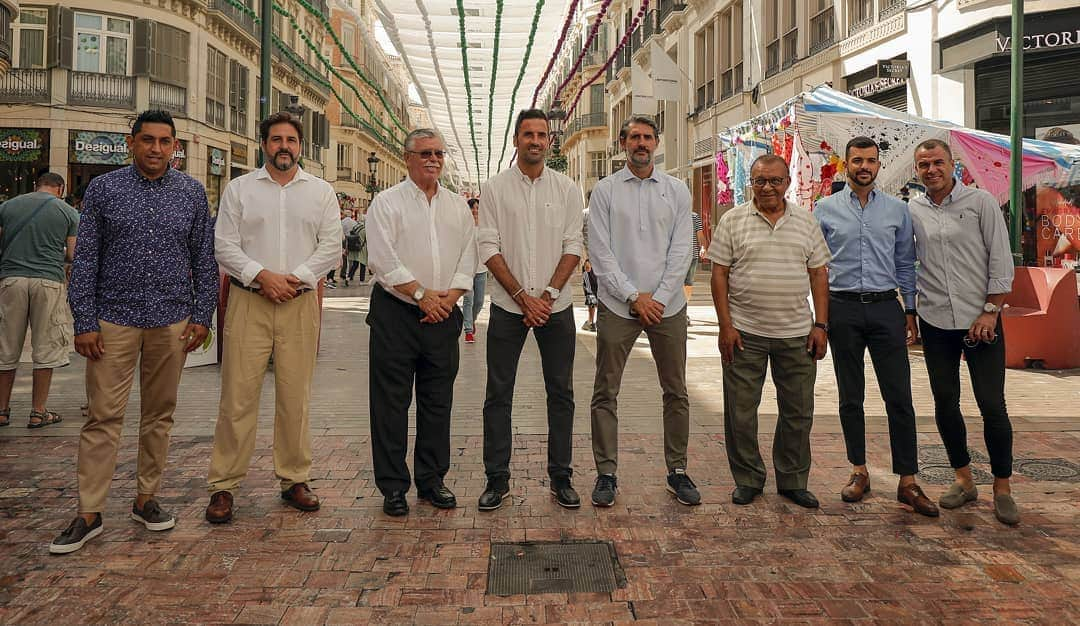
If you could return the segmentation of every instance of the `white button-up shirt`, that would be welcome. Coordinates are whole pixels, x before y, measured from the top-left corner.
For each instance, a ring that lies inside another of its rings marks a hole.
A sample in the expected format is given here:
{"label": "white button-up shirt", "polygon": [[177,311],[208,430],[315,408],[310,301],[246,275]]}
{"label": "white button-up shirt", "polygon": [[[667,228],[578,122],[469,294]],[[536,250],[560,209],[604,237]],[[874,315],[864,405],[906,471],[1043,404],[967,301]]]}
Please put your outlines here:
{"label": "white button-up shirt", "polygon": [[630,319],[628,298],[636,292],[646,292],[663,305],[665,318],[677,314],[686,304],[683,285],[691,260],[693,229],[690,192],[683,182],[655,168],[651,176],[641,180],[626,167],[599,181],[591,196],[588,225],[589,257],[599,285],[598,297],[609,310],[621,317]]}
{"label": "white button-up shirt", "polygon": [[398,292],[393,286],[416,281],[424,288],[439,291],[451,289],[471,290],[477,265],[475,233],[476,229],[472,214],[464,198],[439,185],[437,193],[429,202],[425,193],[410,178],[378,194],[371,205],[367,216],[368,260],[375,278],[389,293],[403,301],[415,304],[411,298]]}
{"label": "white button-up shirt", "polygon": [[215,230],[215,256],[220,266],[230,275],[248,286],[258,287],[255,277],[264,269],[277,273],[295,275],[307,287],[316,289],[319,278],[338,265],[341,254],[342,231],[339,206],[335,192],[329,183],[298,168],[294,178],[283,186],[274,181],[264,167],[229,181],[222,195]]}
{"label": "white button-up shirt", "polygon": [[[485,263],[496,254],[502,254],[510,271],[527,293],[534,297],[541,297],[564,254],[582,256],[582,217],[584,206],[581,191],[569,177],[545,167],[534,181],[515,165],[490,179],[482,186],[479,211],[480,224],[478,237],[480,260]],[[520,307],[496,279],[490,290],[493,303],[509,313],[521,314]],[[559,298],[553,303],[552,312],[563,311],[572,304],[572,290],[563,285]]]}

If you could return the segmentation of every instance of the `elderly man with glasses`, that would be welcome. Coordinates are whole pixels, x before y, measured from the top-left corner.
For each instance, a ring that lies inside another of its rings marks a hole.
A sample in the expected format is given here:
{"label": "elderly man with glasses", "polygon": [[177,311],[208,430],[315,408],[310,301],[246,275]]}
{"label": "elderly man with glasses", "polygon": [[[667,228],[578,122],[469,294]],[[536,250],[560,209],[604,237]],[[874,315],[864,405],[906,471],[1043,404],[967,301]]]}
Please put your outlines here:
{"label": "elderly man with glasses", "polygon": [[[757,158],[750,168],[754,199],[725,213],[716,227],[707,255],[713,261],[712,292],[720,328],[719,343],[722,358],[726,448],[736,487],[731,497],[735,504],[748,505],[762,492],[767,475],[757,441],[759,405],[766,371],[770,363],[777,394],[778,415],[773,448],[773,461],[778,493],[801,507],[816,508],[820,504],[807,487],[811,459],[809,441],[813,415],[816,362],[824,357],[827,345],[828,295],[827,265],[831,257],[819,224],[811,213],[784,199],[790,183],[788,164],[779,156],[767,155]],[[806,300],[813,293],[813,316]]]}

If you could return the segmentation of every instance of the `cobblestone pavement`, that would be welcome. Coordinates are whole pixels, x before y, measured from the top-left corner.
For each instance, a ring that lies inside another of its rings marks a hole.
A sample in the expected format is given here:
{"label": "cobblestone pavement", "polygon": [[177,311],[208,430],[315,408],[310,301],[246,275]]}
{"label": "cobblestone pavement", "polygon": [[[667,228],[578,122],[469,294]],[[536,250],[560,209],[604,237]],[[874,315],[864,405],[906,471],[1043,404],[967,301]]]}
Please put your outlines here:
{"label": "cobblestone pavement", "polygon": [[[837,494],[848,476],[830,361],[819,368],[810,486],[823,502],[820,511],[801,510],[770,492],[747,508],[730,504],[732,484],[724,453],[716,326],[706,288],[692,299],[689,371],[692,418],[689,470],[704,495],[701,507],[682,507],[665,491],[659,393],[646,342],[641,341],[629,364],[621,400],[620,493],[614,508],[567,511],[555,505],[547,491],[544,400],[538,352],[531,340],[523,356],[515,407],[512,501],[497,512],[479,513],[475,503],[485,484],[481,454],[485,312],[476,345],[463,345],[453,421],[452,466],[446,483],[458,496],[460,508],[440,512],[410,497],[412,512],[406,519],[385,517],[372,478],[367,420],[367,286],[329,293],[312,405],[314,464],[312,485],[324,502],[320,512],[301,513],[280,505],[270,454],[273,385],[264,385],[260,434],[251,473],[239,495],[236,522],[212,529],[203,519],[205,479],[219,392],[217,365],[190,369],[184,377],[161,501],[180,521],[173,531],[152,534],[126,518],[134,492],[138,393],[133,394],[103,534],[75,555],[48,556],[47,543],[67,525],[76,508],[75,467],[83,370],[81,359],[55,374],[51,407],[66,416],[62,424],[37,431],[26,430],[30,372],[19,371],[13,402],[13,425],[0,430],[0,623],[416,623],[439,624],[610,622],[826,621],[1080,623],[1080,372],[1009,371],[1007,382],[1017,461],[1014,489],[1024,521],[1011,529],[993,519],[988,484],[975,504],[930,520],[905,510],[894,501],[883,405],[872,382],[867,390],[868,444],[874,493],[860,504],[844,504]],[[491,542],[593,539],[613,542],[627,585],[611,593],[486,596]],[[594,478],[588,432],[595,336],[580,331],[575,367],[577,488],[586,501]],[[926,491],[935,500],[949,475],[934,424],[925,367],[917,348],[911,355]],[[766,460],[777,407],[767,384],[760,427]],[[981,429],[966,380],[964,401],[974,452],[982,452]],[[975,455],[979,477],[989,476],[985,456]]]}

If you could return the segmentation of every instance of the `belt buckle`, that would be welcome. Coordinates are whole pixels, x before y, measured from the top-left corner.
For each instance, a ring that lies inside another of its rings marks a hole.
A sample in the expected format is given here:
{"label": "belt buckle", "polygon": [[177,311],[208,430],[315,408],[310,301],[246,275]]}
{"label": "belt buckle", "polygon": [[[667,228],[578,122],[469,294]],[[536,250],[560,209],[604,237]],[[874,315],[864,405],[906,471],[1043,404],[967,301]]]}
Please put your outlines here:
{"label": "belt buckle", "polygon": [[868,293],[859,293],[859,302],[865,304],[875,302],[872,298],[874,294]]}

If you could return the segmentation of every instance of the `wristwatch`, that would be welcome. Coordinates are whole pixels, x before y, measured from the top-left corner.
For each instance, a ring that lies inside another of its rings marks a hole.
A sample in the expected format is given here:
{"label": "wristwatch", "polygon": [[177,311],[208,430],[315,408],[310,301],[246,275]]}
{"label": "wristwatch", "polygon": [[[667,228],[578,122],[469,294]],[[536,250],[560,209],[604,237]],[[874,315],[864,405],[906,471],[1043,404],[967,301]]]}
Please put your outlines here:
{"label": "wristwatch", "polygon": [[994,304],[990,302],[985,302],[983,306],[983,311],[987,313],[992,313],[996,314],[1001,312],[1002,307]]}
{"label": "wristwatch", "polygon": [[418,302],[422,300],[425,294],[425,289],[422,287],[418,287],[414,293],[413,293],[412,297],[414,301]]}
{"label": "wristwatch", "polygon": [[813,327],[819,328],[827,332],[828,332],[829,328],[828,324],[827,323],[815,322]]}
{"label": "wristwatch", "polygon": [[545,288],[545,292],[551,295],[552,300],[557,300],[561,294],[561,290],[549,285]]}
{"label": "wristwatch", "polygon": [[632,304],[636,303],[639,297],[639,292],[635,292],[630,295],[628,299],[628,302]]}

